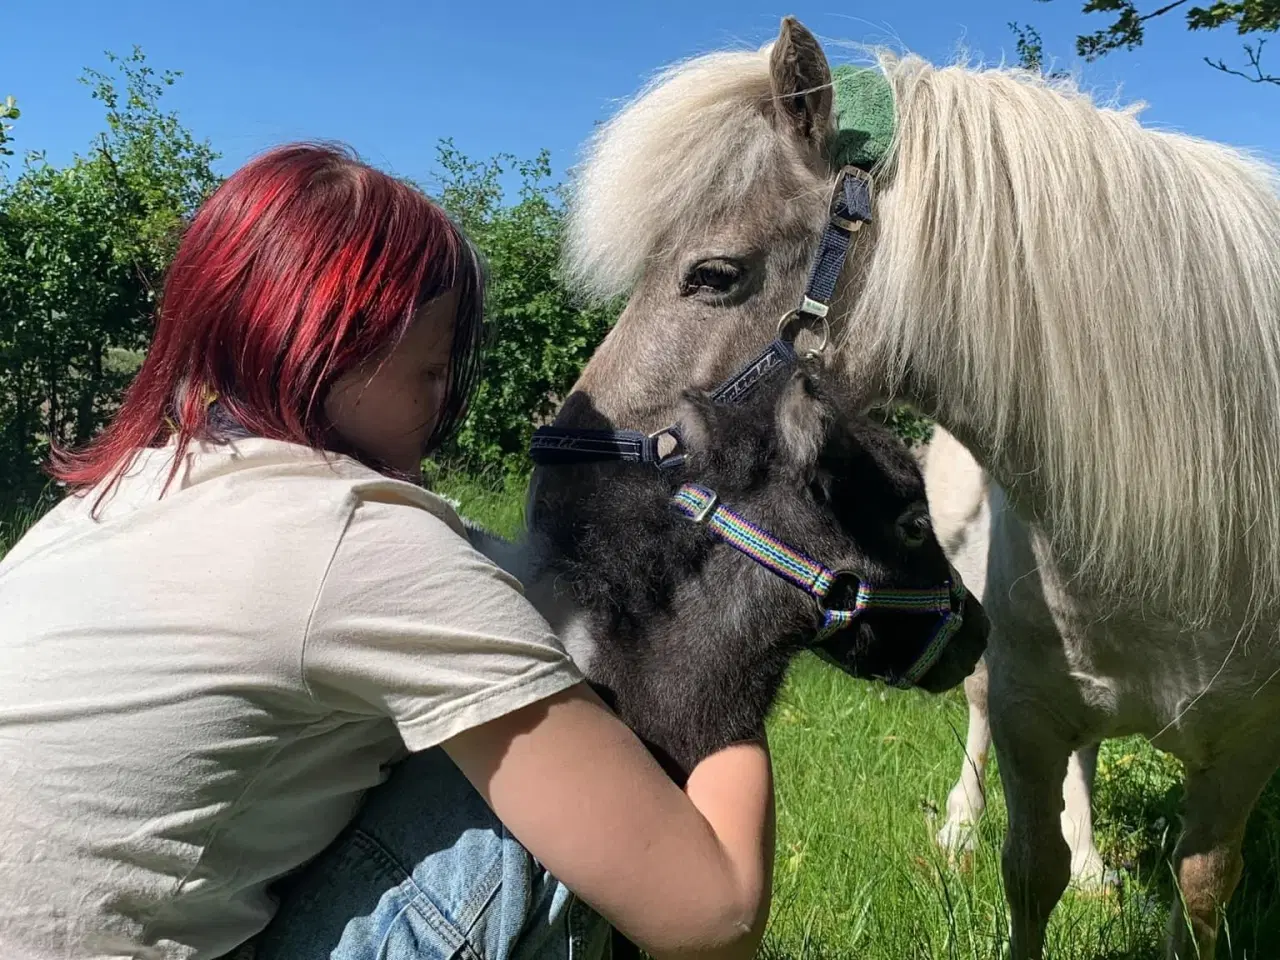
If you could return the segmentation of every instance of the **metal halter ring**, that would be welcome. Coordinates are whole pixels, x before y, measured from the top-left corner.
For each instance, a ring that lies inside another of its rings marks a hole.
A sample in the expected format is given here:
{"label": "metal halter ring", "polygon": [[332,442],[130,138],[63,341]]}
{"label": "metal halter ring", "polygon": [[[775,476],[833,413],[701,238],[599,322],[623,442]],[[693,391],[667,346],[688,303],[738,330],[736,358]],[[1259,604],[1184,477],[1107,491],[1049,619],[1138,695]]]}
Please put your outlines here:
{"label": "metal halter ring", "polygon": [[[648,435],[649,439],[655,441],[653,450],[658,459],[659,465],[673,465],[684,457],[684,442],[678,426],[673,424]],[[663,436],[670,438],[674,444],[670,452],[663,455],[659,449],[658,444]]]}
{"label": "metal halter ring", "polygon": [[[822,338],[818,346],[806,351],[806,357],[811,360],[820,357],[826,350],[830,341],[831,329],[826,306],[810,300],[806,297],[803,305],[789,311],[780,318],[777,328],[777,337],[783,340],[785,332],[797,318],[803,315],[814,317],[820,319],[822,323]],[[816,312],[818,307],[822,307],[822,312]]]}

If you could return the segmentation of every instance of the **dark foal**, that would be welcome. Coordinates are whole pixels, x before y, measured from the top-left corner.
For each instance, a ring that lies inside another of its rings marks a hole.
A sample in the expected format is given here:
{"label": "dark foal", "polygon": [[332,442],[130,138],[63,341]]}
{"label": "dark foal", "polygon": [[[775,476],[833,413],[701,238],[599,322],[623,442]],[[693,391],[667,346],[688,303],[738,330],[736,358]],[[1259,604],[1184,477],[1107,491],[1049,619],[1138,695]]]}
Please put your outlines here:
{"label": "dark foal", "polygon": [[[945,586],[953,575],[930,526],[923,481],[915,460],[887,429],[862,416],[846,416],[838,400],[812,373],[800,369],[774,372],[741,404],[714,403],[704,391],[688,391],[679,417],[686,460],[676,468],[613,462],[559,466],[554,502],[535,492],[531,505],[535,603],[573,610],[571,630],[589,637],[589,654],[578,657],[590,681],[680,783],[701,758],[726,745],[759,735],[791,659],[807,647],[856,676],[891,680],[937,693],[963,682],[985,648],[987,624],[978,602],[957,584],[953,606],[964,618],[926,670],[912,677],[911,670],[937,634],[941,615],[872,604],[842,629],[819,641],[824,608],[854,609],[860,583],[908,592]],[[673,493],[689,481],[716,492],[719,504],[841,575],[822,603],[730,544],[709,527],[672,508]],[[584,419],[567,406],[558,422]],[[556,602],[546,605],[547,583]]]}

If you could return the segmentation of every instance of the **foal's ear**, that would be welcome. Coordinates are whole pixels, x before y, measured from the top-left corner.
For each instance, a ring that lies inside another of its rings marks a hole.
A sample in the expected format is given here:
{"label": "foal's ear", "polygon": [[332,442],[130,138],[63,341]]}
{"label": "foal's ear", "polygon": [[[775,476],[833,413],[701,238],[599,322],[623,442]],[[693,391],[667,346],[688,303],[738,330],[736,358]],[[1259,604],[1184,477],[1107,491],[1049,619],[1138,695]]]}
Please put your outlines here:
{"label": "foal's ear", "polygon": [[815,144],[822,144],[829,123],[833,100],[831,75],[827,60],[818,41],[806,27],[793,17],[785,17],[782,22],[780,33],[772,48],[770,67],[774,109],[782,127]]}
{"label": "foal's ear", "polygon": [[833,417],[833,407],[817,394],[815,381],[803,372],[796,372],[784,391],[778,409],[778,433],[780,450],[787,464],[797,477],[810,480],[816,471],[819,458],[826,443]]}
{"label": "foal's ear", "polygon": [[701,452],[712,450],[716,446],[713,435],[716,428],[717,414],[714,403],[707,392],[695,389],[686,389],[683,393],[678,415],[678,419],[685,447],[690,451]]}

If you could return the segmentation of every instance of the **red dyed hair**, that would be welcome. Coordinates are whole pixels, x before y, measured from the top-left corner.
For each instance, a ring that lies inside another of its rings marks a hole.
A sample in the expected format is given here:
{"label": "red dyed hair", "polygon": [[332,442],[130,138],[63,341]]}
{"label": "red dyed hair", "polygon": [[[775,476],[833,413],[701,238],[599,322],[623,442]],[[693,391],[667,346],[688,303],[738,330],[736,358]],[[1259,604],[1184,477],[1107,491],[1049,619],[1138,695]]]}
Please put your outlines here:
{"label": "red dyed hair", "polygon": [[211,437],[209,396],[251,434],[366,457],[345,448],[324,417],[323,402],[332,384],[350,369],[393,348],[420,306],[456,288],[460,292],[446,405],[432,433],[433,446],[448,436],[460,421],[477,369],[482,330],[483,275],[474,249],[441,209],[414,188],[360,162],[351,152],[329,146],[297,144],[274,149],[240,168],[200,208],[186,232],[167,275],[152,344],[113,421],[92,443],[77,451],[54,449],[48,472],[76,492],[117,479],[139,448],[162,445],[177,430],[175,469],[191,439]]}

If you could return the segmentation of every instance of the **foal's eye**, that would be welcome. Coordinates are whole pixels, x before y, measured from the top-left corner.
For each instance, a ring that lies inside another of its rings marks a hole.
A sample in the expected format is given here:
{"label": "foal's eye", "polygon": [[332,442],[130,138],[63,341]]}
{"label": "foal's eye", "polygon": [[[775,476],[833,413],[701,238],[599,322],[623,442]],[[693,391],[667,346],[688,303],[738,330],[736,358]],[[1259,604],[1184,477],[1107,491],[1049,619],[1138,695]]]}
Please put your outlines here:
{"label": "foal's eye", "polygon": [[933,530],[930,517],[926,509],[917,507],[909,510],[898,519],[898,533],[903,543],[909,547],[915,548],[925,544],[933,534]]}
{"label": "foal's eye", "polygon": [[689,296],[699,294],[725,294],[732,290],[742,276],[743,270],[742,265],[736,261],[726,258],[711,258],[697,263],[690,267],[682,279],[680,285],[680,296]]}

